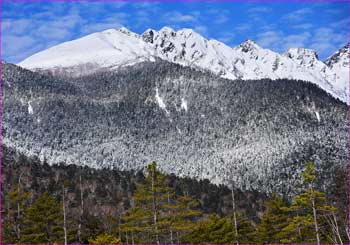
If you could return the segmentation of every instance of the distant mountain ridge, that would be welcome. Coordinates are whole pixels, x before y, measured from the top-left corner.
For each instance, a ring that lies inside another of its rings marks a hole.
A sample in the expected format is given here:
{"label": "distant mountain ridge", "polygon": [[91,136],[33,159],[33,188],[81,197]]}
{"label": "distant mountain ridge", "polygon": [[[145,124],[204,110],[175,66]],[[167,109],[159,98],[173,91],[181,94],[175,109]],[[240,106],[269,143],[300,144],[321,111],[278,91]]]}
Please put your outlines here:
{"label": "distant mountain ridge", "polygon": [[161,59],[186,66],[208,70],[224,78],[233,79],[251,80],[268,78],[273,79],[291,79],[309,81],[316,84],[336,98],[346,102],[349,80],[349,45],[344,46],[323,62],[319,60],[315,51],[301,48],[292,48],[283,54],[279,54],[268,49],[264,49],[250,39],[237,46],[232,48],[219,41],[205,38],[191,29],[183,29],[176,31],[168,27],[164,27],[158,31],[149,29],[140,35],[130,31],[124,27],[119,29],[111,29],[91,34],[75,40],[63,43],[33,55],[22,61],[18,65],[31,70],[71,76],[87,75],[102,70],[114,70],[121,67],[130,66],[142,62],[149,61],[153,62],[157,59]]}

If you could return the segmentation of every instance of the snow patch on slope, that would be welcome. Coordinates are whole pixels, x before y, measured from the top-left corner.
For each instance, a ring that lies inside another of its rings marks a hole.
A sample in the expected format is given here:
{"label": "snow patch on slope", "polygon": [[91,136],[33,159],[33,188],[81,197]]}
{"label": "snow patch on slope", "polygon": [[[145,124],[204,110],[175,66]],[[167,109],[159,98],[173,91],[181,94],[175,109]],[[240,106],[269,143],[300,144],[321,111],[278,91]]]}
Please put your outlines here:
{"label": "snow patch on slope", "polygon": [[181,109],[183,109],[187,112],[188,111],[188,107],[187,102],[184,98],[181,98]]}
{"label": "snow patch on slope", "polygon": [[33,108],[30,101],[28,103],[28,112],[29,114],[33,114],[34,112]]}
{"label": "snow patch on slope", "polygon": [[166,105],[163,100],[159,95],[159,92],[157,87],[156,89],[156,93],[155,98],[157,102],[157,103],[161,109],[162,109],[167,113],[165,114],[169,114],[169,112],[166,108]]}

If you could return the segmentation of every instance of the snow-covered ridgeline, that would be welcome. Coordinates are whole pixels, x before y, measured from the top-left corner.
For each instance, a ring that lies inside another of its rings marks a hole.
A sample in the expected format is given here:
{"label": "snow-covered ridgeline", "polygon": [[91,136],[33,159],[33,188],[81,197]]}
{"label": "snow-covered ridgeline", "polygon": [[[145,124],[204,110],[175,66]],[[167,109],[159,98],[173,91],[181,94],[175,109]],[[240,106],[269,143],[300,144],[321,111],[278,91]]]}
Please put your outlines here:
{"label": "snow-covered ridgeline", "polygon": [[102,69],[115,69],[123,66],[127,66],[146,61],[153,61],[157,58],[184,65],[209,70],[225,78],[232,79],[244,79],[242,80],[267,78],[274,79],[283,78],[303,80],[313,82],[335,97],[346,103],[349,79],[349,47],[345,46],[323,62],[319,60],[315,51],[301,48],[294,48],[281,55],[268,49],[264,49],[249,39],[241,44],[232,48],[216,40],[209,40],[190,29],[183,29],[175,31],[167,26],[158,31],[148,29],[141,35],[132,32],[124,28],[107,30],[91,34],[75,40],[63,43],[33,55],[18,64],[22,67],[33,70],[49,70],[55,72],[63,72],[77,76],[93,72]]}

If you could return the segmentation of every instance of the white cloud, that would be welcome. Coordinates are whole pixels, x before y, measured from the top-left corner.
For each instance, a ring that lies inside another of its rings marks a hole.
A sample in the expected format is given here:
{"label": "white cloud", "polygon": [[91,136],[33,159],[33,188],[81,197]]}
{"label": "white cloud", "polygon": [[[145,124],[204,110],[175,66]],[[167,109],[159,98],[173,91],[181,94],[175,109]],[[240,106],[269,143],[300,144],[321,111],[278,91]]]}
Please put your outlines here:
{"label": "white cloud", "polygon": [[108,29],[119,28],[123,26],[123,25],[117,22],[105,22],[103,23],[98,23],[90,24],[90,23],[84,26],[80,29],[80,31],[83,35],[87,34],[91,34],[91,33],[103,31]]}
{"label": "white cloud", "polygon": [[289,13],[284,16],[283,15],[283,19],[288,20],[286,21],[297,22],[304,20],[306,16],[313,13],[313,10],[310,8],[303,8]]}
{"label": "white cloud", "polygon": [[347,41],[347,32],[336,32],[332,29],[328,28],[319,28],[315,30],[313,35],[310,41],[310,47],[318,51],[319,54],[323,56],[328,56],[330,55],[329,51],[334,52],[344,45]]}
{"label": "white cloud", "polygon": [[257,35],[257,39],[256,41],[260,46],[265,47],[276,47],[280,45],[278,45],[281,41],[281,37],[282,39],[283,35],[281,32],[273,31],[266,31],[268,32],[264,32]]}
{"label": "white cloud", "polygon": [[348,18],[344,18],[344,19],[330,23],[329,26],[333,28],[340,29],[344,29],[344,30],[349,28],[350,24],[350,19]]}
{"label": "white cloud", "polygon": [[128,19],[129,15],[125,13],[121,12],[117,13],[114,13],[106,18],[102,19],[97,22],[88,22],[84,25],[80,27],[80,30],[81,34],[88,34],[99,31],[103,31],[107,29],[116,28],[129,25],[128,24]]}
{"label": "white cloud", "polygon": [[206,37],[208,36],[208,29],[207,27],[203,25],[198,25],[200,26],[195,26],[194,29],[195,31]]}
{"label": "white cloud", "polygon": [[229,44],[235,37],[236,36],[232,33],[228,32],[227,33],[223,33],[222,35],[218,37],[218,40],[226,44]]}
{"label": "white cloud", "polygon": [[3,51],[7,53],[13,53],[20,52],[30,47],[34,44],[35,44],[35,39],[31,38],[33,37],[25,36],[7,35],[5,36],[4,36],[2,40],[3,42]]}
{"label": "white cloud", "polygon": [[3,35],[7,35],[9,33],[13,35],[15,34],[18,35],[22,34],[27,30],[30,25],[31,21],[28,19],[16,19],[18,20],[12,19],[3,19],[1,27],[2,27],[2,31],[1,29]]}
{"label": "white cloud", "polygon": [[251,28],[251,24],[247,23],[242,23],[244,24],[238,24],[234,26],[234,30],[238,32],[246,31],[250,29]]}
{"label": "white cloud", "polygon": [[156,8],[159,4],[159,2],[155,2],[147,1],[141,2],[142,1],[138,2],[134,2],[132,6],[135,8],[142,9],[152,9]]}
{"label": "white cloud", "polygon": [[303,23],[301,24],[293,25],[292,28],[297,29],[302,29],[306,30],[307,29],[311,29],[313,26],[313,24],[309,23]]}
{"label": "white cloud", "polygon": [[287,35],[283,32],[279,31],[269,31],[261,33],[257,35],[257,43],[263,47],[272,49],[280,53],[284,52],[290,48],[299,48],[297,47],[310,48],[316,50],[320,57],[325,57],[330,55],[329,51],[330,52],[334,52],[344,45],[347,39],[347,32],[336,32],[332,29],[324,27],[315,30],[309,31],[305,31],[300,33]]}
{"label": "white cloud", "polygon": [[230,18],[225,15],[220,15],[218,16],[214,19],[214,22],[217,24],[223,24],[229,21]]}
{"label": "white cloud", "polygon": [[278,31],[269,31],[257,35],[258,39],[257,38],[257,43],[263,47],[270,48],[271,48],[279,52],[283,52],[290,48],[301,47],[305,47],[307,41],[309,37],[310,39],[310,34],[307,32],[299,33],[301,34],[286,35],[282,32]]}
{"label": "white cloud", "polygon": [[312,35],[308,32],[302,32],[304,33],[289,35],[286,36],[282,39],[283,41],[282,49],[286,50],[290,48],[301,47],[306,47],[306,44],[309,39],[311,36]]}
{"label": "white cloud", "polygon": [[271,11],[271,8],[263,6],[258,6],[260,7],[255,7],[248,9],[248,12],[251,13],[266,13]]}
{"label": "white cloud", "polygon": [[195,22],[197,20],[195,16],[187,14],[183,14],[177,11],[173,11],[171,12],[165,13],[163,16],[163,20],[167,22],[175,23],[184,22]]}

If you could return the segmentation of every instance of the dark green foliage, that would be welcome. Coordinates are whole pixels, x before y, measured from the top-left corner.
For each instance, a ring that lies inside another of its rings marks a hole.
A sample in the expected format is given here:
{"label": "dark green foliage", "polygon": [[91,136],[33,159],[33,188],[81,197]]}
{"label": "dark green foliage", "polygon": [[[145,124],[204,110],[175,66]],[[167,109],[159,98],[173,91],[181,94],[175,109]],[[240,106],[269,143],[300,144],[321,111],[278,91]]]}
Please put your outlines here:
{"label": "dark green foliage", "polygon": [[[229,217],[220,218],[218,215],[211,215],[210,218],[203,221],[199,223],[191,230],[189,234],[185,235],[182,239],[182,243],[203,244],[234,244],[236,240],[232,223],[232,219]],[[238,225],[238,232],[239,236],[238,239],[241,244],[251,244],[256,243],[256,233],[255,229],[250,221],[243,217],[240,214],[237,221]]]}
{"label": "dark green foliage", "polygon": [[64,243],[63,218],[63,214],[60,206],[53,197],[48,194],[49,193],[45,193],[39,198],[38,198],[32,206],[26,210],[24,219],[23,224],[24,229],[23,229],[20,241],[22,243],[29,243],[33,244],[38,243]]}
{"label": "dark green foliage", "polygon": [[[135,173],[104,169],[100,170],[63,164],[51,166],[42,163],[35,157],[28,158],[22,154],[18,154],[10,148],[4,147],[3,156],[3,187],[4,199],[3,232],[4,241],[14,243],[63,242],[62,183],[66,183],[66,203],[68,238],[68,243],[77,243],[80,208],[80,192],[79,177],[81,173],[84,208],[81,223],[81,244],[100,239],[120,238],[124,242],[154,242],[154,235],[149,229],[153,225],[145,225],[145,220],[150,218],[151,214],[145,209],[150,192],[149,172],[145,176],[140,172]],[[316,170],[309,164],[303,175],[306,184],[301,193],[293,198],[291,203],[279,196],[274,195],[269,198],[264,193],[236,191],[235,195],[237,202],[238,239],[240,244],[247,243],[268,243],[295,242],[300,243],[315,242],[315,234],[311,211],[310,200],[315,200],[317,213],[322,215],[317,219],[321,229],[321,241],[329,243],[342,242],[347,243],[343,213],[327,204],[327,195],[316,189],[310,189],[310,183],[317,183]],[[159,236],[162,241],[170,243],[170,233],[174,242],[199,243],[234,243],[237,239],[234,235],[230,189],[226,187],[213,185],[207,180],[198,181],[187,178],[179,178],[173,175],[165,176],[156,171],[158,181],[159,221]],[[343,190],[344,176],[339,175],[338,181],[334,184],[335,188],[330,191],[330,198],[337,207],[346,207],[346,201]],[[335,220],[339,229],[339,237],[335,234],[332,224]],[[16,222],[21,226],[21,235],[19,240],[16,231]],[[15,205],[20,203],[20,216],[17,215]],[[19,174],[23,172],[19,190],[16,185],[19,181]],[[266,211],[261,215],[257,215],[264,210],[262,203],[266,203]],[[136,205],[133,196],[137,198],[140,205]],[[103,195],[98,192],[104,188]],[[198,221],[198,226],[192,223]]]}
{"label": "dark green foliage", "polygon": [[294,197],[291,205],[285,209],[288,213],[287,225],[280,231],[281,242],[286,243],[330,243],[332,242],[337,243],[337,237],[334,241],[330,240],[331,237],[336,237],[332,232],[331,228],[325,219],[326,216],[336,212],[336,208],[328,204],[325,194],[315,189],[315,183],[317,179],[315,164],[311,162],[307,162],[304,170],[301,175],[303,178],[305,186],[303,191],[298,195]]}
{"label": "dark green foliage", "polygon": [[21,191],[20,184],[18,185],[14,185],[9,192],[5,195],[4,202],[7,206],[3,206],[2,223],[2,232],[3,230],[2,242],[10,244],[19,242],[22,234],[22,228],[23,224],[24,214],[29,205],[29,199],[30,193]]}
{"label": "dark green foliage", "polygon": [[288,216],[286,209],[289,205],[288,202],[281,197],[276,194],[273,194],[270,199],[266,204],[266,211],[263,215],[260,223],[257,228],[257,232],[258,242],[262,244],[276,244],[280,243],[281,237],[280,233],[283,228],[287,226]]}

